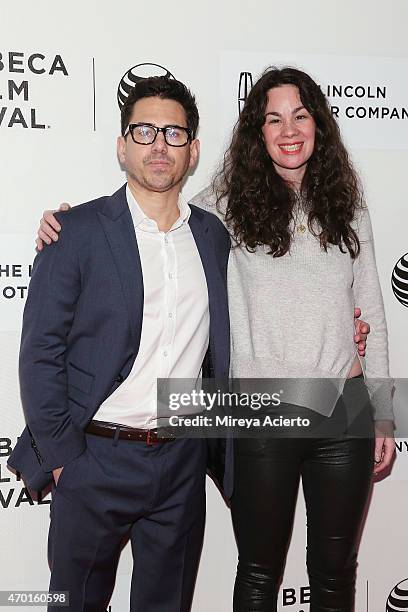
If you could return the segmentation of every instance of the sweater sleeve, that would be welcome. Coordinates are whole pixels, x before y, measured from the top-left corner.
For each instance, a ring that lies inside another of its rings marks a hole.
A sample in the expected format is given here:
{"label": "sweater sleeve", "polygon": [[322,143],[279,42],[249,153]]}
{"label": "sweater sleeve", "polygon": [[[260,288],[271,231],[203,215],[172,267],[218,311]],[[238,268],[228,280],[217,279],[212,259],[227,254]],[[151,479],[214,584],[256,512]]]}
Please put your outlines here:
{"label": "sweater sleeve", "polygon": [[374,411],[374,420],[393,420],[392,397],[393,381],[390,377],[389,370],[388,343],[388,336],[382,294],[377,270],[372,229],[368,210],[365,208],[360,212],[356,227],[360,242],[360,252],[353,264],[354,281],[353,286],[355,305],[361,308],[363,317],[370,325],[370,333],[367,339],[367,344],[365,364],[365,378]]}

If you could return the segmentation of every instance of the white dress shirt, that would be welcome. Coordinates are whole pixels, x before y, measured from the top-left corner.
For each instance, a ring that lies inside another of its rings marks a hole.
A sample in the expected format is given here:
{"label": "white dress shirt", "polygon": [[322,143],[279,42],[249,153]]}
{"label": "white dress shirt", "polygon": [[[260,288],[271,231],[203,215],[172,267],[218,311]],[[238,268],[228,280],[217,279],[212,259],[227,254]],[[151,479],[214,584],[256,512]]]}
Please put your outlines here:
{"label": "white dress shirt", "polygon": [[182,378],[199,379],[202,363],[209,343],[209,311],[207,285],[201,260],[188,221],[192,209],[180,198],[179,202],[180,216],[168,232],[160,231],[156,222],[146,216],[127,187],[127,199],[135,228],[141,263],[144,287],[144,300],[142,328],[139,351],[129,376],[101,405],[94,417],[95,420],[113,422],[137,428],[154,428],[157,423],[157,378]]}

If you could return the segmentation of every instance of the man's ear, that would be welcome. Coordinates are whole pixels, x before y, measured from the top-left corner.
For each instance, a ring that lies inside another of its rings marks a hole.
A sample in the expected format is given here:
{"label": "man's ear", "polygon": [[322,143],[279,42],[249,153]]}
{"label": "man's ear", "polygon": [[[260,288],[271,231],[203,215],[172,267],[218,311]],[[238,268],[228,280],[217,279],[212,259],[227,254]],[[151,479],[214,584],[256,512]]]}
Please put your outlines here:
{"label": "man's ear", "polygon": [[126,158],[125,152],[126,146],[126,142],[124,137],[120,135],[117,139],[117,155],[119,160],[122,165],[125,164]]}
{"label": "man's ear", "polygon": [[199,158],[200,148],[200,142],[198,139],[194,139],[190,144],[190,158],[189,167],[195,167],[197,163]]}

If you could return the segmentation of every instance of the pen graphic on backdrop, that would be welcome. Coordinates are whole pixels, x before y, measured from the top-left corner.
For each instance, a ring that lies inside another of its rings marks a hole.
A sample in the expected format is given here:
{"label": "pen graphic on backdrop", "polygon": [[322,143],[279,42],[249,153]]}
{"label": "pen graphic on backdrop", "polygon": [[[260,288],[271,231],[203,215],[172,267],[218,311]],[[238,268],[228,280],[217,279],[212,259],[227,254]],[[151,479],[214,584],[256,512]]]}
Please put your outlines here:
{"label": "pen graphic on backdrop", "polygon": [[253,85],[253,80],[251,72],[244,71],[240,73],[239,81],[238,94],[238,111],[240,115],[244,106],[249,93]]}

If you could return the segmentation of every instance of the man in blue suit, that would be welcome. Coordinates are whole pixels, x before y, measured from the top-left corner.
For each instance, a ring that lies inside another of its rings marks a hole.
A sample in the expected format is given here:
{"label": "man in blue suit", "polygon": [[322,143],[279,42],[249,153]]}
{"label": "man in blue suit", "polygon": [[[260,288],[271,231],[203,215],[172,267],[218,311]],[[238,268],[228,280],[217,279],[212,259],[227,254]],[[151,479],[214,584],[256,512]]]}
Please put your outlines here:
{"label": "man in blue suit", "polygon": [[[64,228],[59,240],[36,257],[24,315],[20,357],[21,394],[27,425],[9,460],[9,465],[21,472],[29,487],[39,490],[54,480],[49,541],[52,591],[69,591],[71,611],[97,612],[105,611],[113,590],[117,564],[123,541],[130,537],[134,561],[129,608],[135,612],[185,612],[189,611],[202,542],[205,513],[205,476],[209,451],[204,440],[159,438],[156,387],[157,378],[198,378],[204,362],[215,378],[226,380],[229,366],[229,330],[226,277],[230,241],[227,231],[215,216],[186,204],[179,195],[183,177],[198,160],[198,113],[194,98],[181,82],[163,77],[152,77],[137,83],[121,111],[122,134],[118,139],[118,156],[127,173],[127,183],[114,194],[77,206],[63,216]],[[231,474],[225,488],[231,486]]]}

